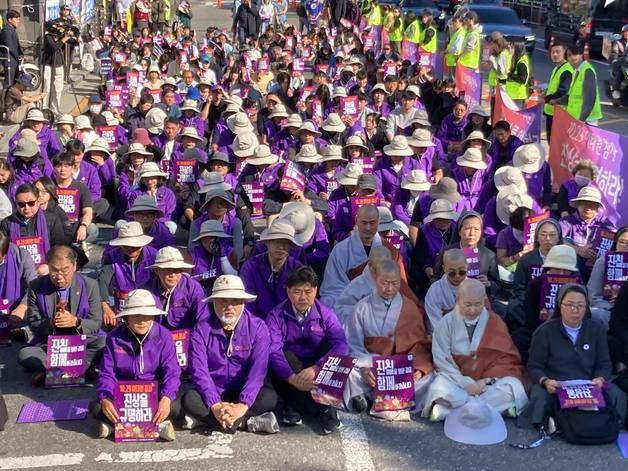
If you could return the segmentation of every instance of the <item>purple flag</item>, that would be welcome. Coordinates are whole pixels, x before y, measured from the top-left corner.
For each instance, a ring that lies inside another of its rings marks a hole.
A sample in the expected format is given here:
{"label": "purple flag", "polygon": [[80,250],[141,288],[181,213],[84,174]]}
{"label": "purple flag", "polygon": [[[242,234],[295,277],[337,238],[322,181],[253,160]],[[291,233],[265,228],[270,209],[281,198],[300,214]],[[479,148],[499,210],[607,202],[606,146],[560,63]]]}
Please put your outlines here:
{"label": "purple flag", "polygon": [[372,370],[376,380],[376,385],[374,389],[374,401],[372,410],[376,412],[409,410],[413,408],[415,404],[414,399],[415,391],[414,391],[413,368],[412,364],[413,356],[410,354],[406,355],[380,356],[373,356],[373,366]]}
{"label": "purple flag", "polygon": [[345,384],[351,372],[356,360],[348,356],[340,356],[328,355],[319,362],[320,369],[315,380],[316,386],[311,392],[312,397],[314,401],[320,404],[329,405],[338,408],[343,408],[343,393]]}
{"label": "purple flag", "polygon": [[158,386],[156,381],[121,381],[116,383],[114,391],[113,403],[121,420],[115,425],[115,442],[138,442],[155,441],[159,440],[158,427],[152,421],[158,406]]}
{"label": "purple flag", "polygon": [[45,388],[51,388],[70,387],[83,385],[85,381],[84,375],[86,368],[85,352],[86,346],[86,335],[49,335],[47,343],[46,372],[45,383]]}
{"label": "purple flag", "polygon": [[458,65],[455,71],[455,80],[457,88],[461,93],[464,93],[464,98],[470,108],[471,106],[481,104],[482,81],[479,71],[466,67]]}
{"label": "purple flag", "polygon": [[84,420],[88,412],[89,400],[85,399],[79,400],[65,400],[24,403],[15,423],[29,423],[55,421],[74,420]]}

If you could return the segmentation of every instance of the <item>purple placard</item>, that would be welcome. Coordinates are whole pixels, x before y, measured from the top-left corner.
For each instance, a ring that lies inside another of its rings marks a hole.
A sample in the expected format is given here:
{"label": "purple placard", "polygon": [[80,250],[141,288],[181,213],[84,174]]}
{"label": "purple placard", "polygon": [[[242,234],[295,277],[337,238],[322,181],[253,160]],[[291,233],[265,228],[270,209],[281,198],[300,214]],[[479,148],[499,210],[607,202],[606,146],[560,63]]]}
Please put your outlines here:
{"label": "purple placard", "polygon": [[524,251],[527,252],[534,250],[534,244],[536,228],[539,222],[549,217],[549,211],[545,211],[545,212],[527,217],[524,221],[523,235],[523,239]]}
{"label": "purple placard", "polygon": [[280,184],[280,189],[286,191],[292,192],[294,191],[303,192],[305,188],[305,177],[297,163],[291,160],[287,160],[285,164],[282,178]]}
{"label": "purple placard", "polygon": [[124,95],[122,90],[109,90],[105,92],[105,101],[108,109],[123,109],[126,105],[126,100],[124,99]]}
{"label": "purple placard", "polygon": [[478,278],[480,274],[481,270],[479,248],[475,247],[462,248],[465,255],[467,263],[467,276],[470,278]]}
{"label": "purple placard", "polygon": [[391,245],[398,250],[401,250],[401,246],[403,241],[403,236],[399,233],[395,231],[392,236],[386,238]]}
{"label": "purple placard", "polygon": [[[599,258],[604,257],[607,252],[611,249],[615,236],[615,232],[609,229],[602,228],[598,228],[595,233],[595,235],[592,244],[592,248],[596,253],[596,259]],[[586,264],[590,267],[592,267],[594,263],[594,260],[587,260]]]}
{"label": "purple placard", "polygon": [[368,205],[379,206],[380,202],[380,197],[376,196],[355,196],[351,198],[351,208],[352,216],[354,220],[357,215],[359,208],[364,205]]}
{"label": "purple placard", "polygon": [[66,214],[70,223],[74,223],[77,222],[79,216],[80,202],[80,190],[77,188],[57,188],[57,197],[59,206]]}
{"label": "purple placard", "polygon": [[299,57],[295,57],[293,60],[293,71],[296,72],[303,73],[305,69],[305,63],[303,59]]}
{"label": "purple placard", "polygon": [[618,437],[617,439],[617,443],[620,453],[621,454],[623,458],[628,458],[628,432],[621,432]]}
{"label": "purple placard", "polygon": [[333,191],[339,187],[339,185],[336,179],[335,178],[331,178],[331,179],[327,181],[326,187],[326,191],[328,195],[330,195],[332,191]]}
{"label": "purple placard", "polygon": [[413,355],[410,354],[406,355],[380,356],[373,356],[373,365],[372,370],[375,377],[376,383],[374,390],[374,402],[372,408],[375,412],[408,410],[413,409],[415,404],[414,397],[415,396],[412,363]]}
{"label": "purple placard", "polygon": [[418,49],[418,45],[408,40],[404,39],[402,42],[402,47],[401,56],[404,61],[407,60],[411,61],[413,64],[416,60]]}
{"label": "purple placard", "polygon": [[614,298],[617,294],[624,281],[628,280],[628,253],[624,252],[607,252],[605,256],[605,281],[603,290],[605,298]]}
{"label": "purple placard", "polygon": [[346,381],[354,365],[356,360],[348,356],[340,356],[328,355],[319,362],[320,369],[315,380],[316,387],[310,392],[314,401],[320,404],[329,405],[340,409],[343,408],[343,393]]}
{"label": "purple placard", "polygon": [[37,268],[42,265],[45,261],[45,253],[43,237],[34,235],[33,236],[19,237],[12,241],[16,245],[22,248],[28,252],[33,262]]}
{"label": "purple placard", "polygon": [[463,66],[457,66],[455,72],[455,78],[456,86],[459,92],[464,92],[464,98],[468,105],[470,107],[481,104],[482,81],[479,71]]}
{"label": "purple placard", "polygon": [[71,387],[83,385],[85,381],[84,375],[86,368],[86,335],[49,335],[47,342],[46,370],[45,385],[46,388],[54,388]]}
{"label": "purple placard", "polygon": [[178,363],[182,370],[186,370],[188,365],[188,359],[189,341],[190,329],[181,329],[179,330],[175,330],[171,332],[175,344],[177,359]]}
{"label": "purple placard", "polygon": [[113,398],[113,402],[119,416],[120,420],[115,426],[115,442],[140,442],[155,441],[159,440],[158,427],[152,421],[158,406],[158,386],[156,381],[121,381],[116,383]]}
{"label": "purple placard", "polygon": [[5,298],[0,300],[0,347],[10,346],[11,342],[9,324],[10,315],[9,310],[9,300]]}
{"label": "purple placard", "polygon": [[30,402],[23,405],[17,418],[16,423],[30,423],[56,421],[75,420],[84,420],[88,414],[89,402],[88,398],[78,400],[64,400],[40,402]]}
{"label": "purple placard", "polygon": [[358,96],[348,96],[346,97],[340,97],[339,104],[339,110],[341,116],[346,116],[357,117],[359,113],[358,106]]}
{"label": "purple placard", "polygon": [[117,146],[117,141],[116,132],[117,126],[96,126],[96,133],[101,137],[106,140],[109,146],[110,150],[114,150]]}
{"label": "purple placard", "polygon": [[100,66],[99,70],[100,74],[105,76],[112,72],[112,63],[110,58],[102,58],[100,62]]}
{"label": "purple placard", "polygon": [[543,273],[541,276],[541,281],[540,304],[539,319],[544,322],[553,316],[556,306],[556,297],[561,286],[568,283],[577,283],[581,280],[578,276],[572,275],[559,275]]}
{"label": "purple placard", "polygon": [[592,384],[562,384],[560,387],[556,388],[557,395],[561,409],[578,408],[605,407],[606,403],[602,391],[602,389]]}
{"label": "purple placard", "polygon": [[254,219],[264,218],[264,215],[262,210],[263,206],[264,194],[264,190],[263,186],[260,182],[254,181],[255,182],[247,183],[242,185],[253,207],[253,210],[251,216]]}
{"label": "purple placard", "polygon": [[173,169],[176,182],[180,184],[187,183],[193,183],[197,180],[195,171],[197,164],[197,160],[179,160],[177,161],[172,161]]}
{"label": "purple placard", "polygon": [[375,162],[375,158],[372,156],[363,156],[356,158],[352,158],[352,163],[356,163],[362,167],[363,173],[368,174],[372,174]]}

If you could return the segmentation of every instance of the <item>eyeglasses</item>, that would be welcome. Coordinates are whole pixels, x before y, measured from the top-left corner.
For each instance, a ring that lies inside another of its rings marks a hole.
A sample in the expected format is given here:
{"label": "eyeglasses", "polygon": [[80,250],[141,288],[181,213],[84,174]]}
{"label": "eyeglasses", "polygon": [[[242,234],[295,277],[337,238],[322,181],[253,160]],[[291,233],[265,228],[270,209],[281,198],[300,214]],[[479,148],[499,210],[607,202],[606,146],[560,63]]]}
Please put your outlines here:
{"label": "eyeglasses", "polygon": [[558,233],[556,232],[540,232],[539,234],[539,238],[544,239],[553,239],[558,237]]}
{"label": "eyeglasses", "polygon": [[30,207],[34,207],[37,202],[36,200],[31,200],[33,201],[20,202],[16,202],[17,206],[20,208],[25,208],[26,206]]}
{"label": "eyeglasses", "polygon": [[628,248],[628,240],[618,240],[616,245],[619,247]]}
{"label": "eyeglasses", "polygon": [[447,276],[452,278],[456,276],[457,274],[459,277],[463,277],[467,275],[467,270],[458,270],[457,272],[455,271],[451,271],[447,272]]}
{"label": "eyeglasses", "polygon": [[582,311],[586,309],[587,305],[584,303],[572,304],[574,303],[561,303],[561,306],[566,309],[573,311],[575,310],[578,311]]}

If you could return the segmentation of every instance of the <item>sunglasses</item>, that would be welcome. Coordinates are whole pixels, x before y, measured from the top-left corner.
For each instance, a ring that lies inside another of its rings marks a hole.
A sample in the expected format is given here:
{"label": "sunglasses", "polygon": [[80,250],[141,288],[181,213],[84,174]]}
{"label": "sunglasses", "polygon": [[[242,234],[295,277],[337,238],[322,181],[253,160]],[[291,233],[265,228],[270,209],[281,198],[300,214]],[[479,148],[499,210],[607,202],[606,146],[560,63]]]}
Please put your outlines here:
{"label": "sunglasses", "polygon": [[26,206],[30,207],[34,207],[37,202],[36,200],[31,200],[33,201],[22,202],[18,202],[16,203],[19,208],[25,208]]}
{"label": "sunglasses", "polygon": [[447,276],[451,278],[455,277],[457,274],[459,277],[463,277],[467,275],[467,270],[460,270],[458,271],[451,271],[447,272]]}

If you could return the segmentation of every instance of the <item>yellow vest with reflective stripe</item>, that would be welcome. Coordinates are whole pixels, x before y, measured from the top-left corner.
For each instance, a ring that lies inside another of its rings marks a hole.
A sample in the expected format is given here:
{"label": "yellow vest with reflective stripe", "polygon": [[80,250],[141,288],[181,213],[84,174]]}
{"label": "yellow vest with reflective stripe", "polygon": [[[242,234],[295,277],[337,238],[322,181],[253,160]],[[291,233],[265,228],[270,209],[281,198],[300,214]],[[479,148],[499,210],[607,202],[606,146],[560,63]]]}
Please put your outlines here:
{"label": "yellow vest with reflective stripe", "polygon": [[[423,29],[421,36],[422,49],[426,51],[426,52],[435,53],[437,49],[437,43],[438,41],[436,28],[434,26],[430,26],[427,28]],[[425,38],[427,30],[432,30],[434,34],[433,35],[429,42],[425,43]]]}
{"label": "yellow vest with reflective stripe", "polygon": [[[546,91],[546,95],[550,95],[555,93],[558,89],[560,84],[560,79],[564,71],[568,71],[572,75],[573,80],[574,69],[569,62],[565,61],[564,63],[554,68],[550,76],[548,87]],[[544,113],[549,116],[553,116],[554,112],[554,105],[549,104],[545,104],[543,108]]]}
{"label": "yellow vest with reflective stripe", "polygon": [[498,54],[497,60],[499,63],[499,59],[502,55],[506,57],[506,73],[502,75],[498,76],[496,71],[493,67],[489,70],[488,79],[488,85],[493,87],[496,86],[498,80],[505,80],[508,76],[508,71],[510,71],[512,63],[512,55],[509,49],[505,49]]}
{"label": "yellow vest with reflective stripe", "polygon": [[[596,84],[597,86],[597,76],[595,70],[587,60],[582,65],[579,70],[576,70],[568,94],[569,95],[567,107],[567,112],[576,119],[580,120],[580,116],[582,111],[583,99],[584,78],[586,70],[591,70],[596,78]],[[596,86],[596,97],[594,105],[589,115],[584,117],[584,121],[598,120],[602,118],[602,112],[599,94],[599,90]]]}
{"label": "yellow vest with reflective stripe", "polygon": [[[447,46],[447,48],[454,44],[460,35],[465,35],[466,33],[464,27],[461,27],[451,35],[450,40]],[[445,61],[447,66],[456,66],[457,57],[451,53],[447,52],[445,55]]]}
{"label": "yellow vest with reflective stripe", "polygon": [[404,32],[404,39],[405,39],[415,44],[419,44],[421,38],[422,32],[421,24],[419,19],[415,18],[407,27]]}
{"label": "yellow vest with reflective stripe", "polygon": [[479,32],[477,28],[467,32],[465,36],[465,44],[471,36],[476,36],[476,43],[473,49],[469,52],[465,52],[461,54],[458,61],[460,65],[470,68],[475,69],[479,69],[480,56],[480,52],[481,44]]}
{"label": "yellow vest with reflective stripe", "polygon": [[383,24],[383,20],[382,15],[381,6],[377,4],[373,4],[371,9],[368,15],[367,20],[368,23],[373,26],[380,26]]}
{"label": "yellow vest with reflective stripe", "polygon": [[526,82],[522,84],[518,82],[510,80],[507,80],[505,86],[505,90],[509,97],[514,100],[518,100],[527,99],[529,95],[529,83],[531,75],[530,59],[527,54],[524,54],[519,60],[515,66],[515,71],[518,66],[521,63],[525,64],[528,72],[527,75],[528,76]]}
{"label": "yellow vest with reflective stripe", "polygon": [[393,23],[389,32],[389,40],[393,42],[398,42],[402,41],[403,35],[403,20],[399,17],[393,19]]}

